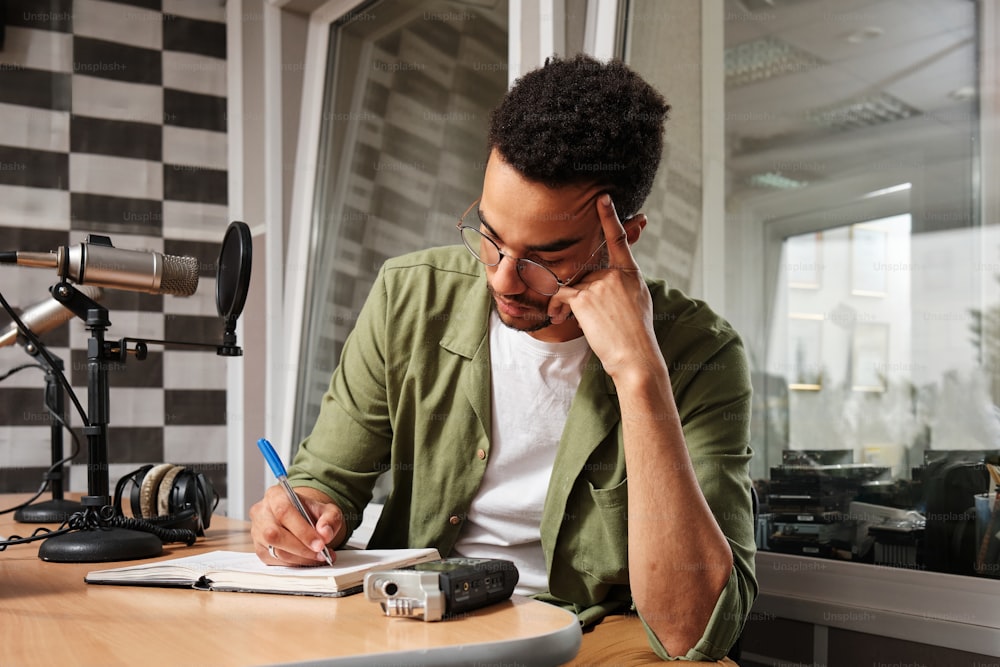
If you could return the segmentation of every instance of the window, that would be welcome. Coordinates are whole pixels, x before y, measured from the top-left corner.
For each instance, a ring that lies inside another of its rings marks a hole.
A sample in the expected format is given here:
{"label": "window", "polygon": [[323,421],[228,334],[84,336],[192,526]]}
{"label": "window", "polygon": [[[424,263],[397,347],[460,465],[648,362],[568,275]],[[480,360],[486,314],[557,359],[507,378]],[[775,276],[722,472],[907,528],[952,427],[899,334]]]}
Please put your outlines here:
{"label": "window", "polygon": [[1000,463],[1000,417],[996,360],[1000,306],[1000,237],[979,213],[980,137],[977,4],[960,0],[917,0],[911,3],[798,1],[764,2],[727,2],[725,43],[728,252],[742,277],[727,294],[727,314],[744,334],[754,366],[753,473],[761,500],[757,546],[769,551],[956,574],[1000,577],[1000,561],[976,530],[976,496],[990,489],[988,463]]}
{"label": "window", "polygon": [[296,443],[310,431],[342,347],[381,264],[387,258],[426,247],[457,243],[455,219],[480,193],[487,154],[486,135],[489,112],[507,88],[507,2],[478,4],[397,0],[362,5],[331,26],[318,175],[316,189],[304,333],[293,439]]}

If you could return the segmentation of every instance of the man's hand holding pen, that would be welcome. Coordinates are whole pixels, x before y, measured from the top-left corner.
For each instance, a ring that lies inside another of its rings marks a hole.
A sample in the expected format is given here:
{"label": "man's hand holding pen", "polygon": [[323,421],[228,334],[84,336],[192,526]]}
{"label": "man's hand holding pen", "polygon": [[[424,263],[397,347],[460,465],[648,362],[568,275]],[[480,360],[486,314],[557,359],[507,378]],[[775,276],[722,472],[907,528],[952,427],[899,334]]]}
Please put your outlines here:
{"label": "man's hand holding pen", "polygon": [[[251,534],[258,557],[264,562],[270,564],[303,565],[325,564],[323,549],[329,545],[336,545],[342,542],[346,533],[342,510],[321,492],[307,487],[299,487],[294,490],[303,506],[315,523],[315,528],[299,513],[280,484],[268,488],[263,499],[251,507],[250,514],[252,521]],[[334,559],[337,554],[330,552]],[[273,556],[268,548],[273,548]]]}
{"label": "man's hand holding pen", "polygon": [[317,560],[332,566],[334,556],[328,547],[329,543],[340,544],[346,533],[342,512],[325,494],[311,489],[293,490],[288,481],[284,465],[268,439],[262,438],[258,440],[258,447],[278,481],[278,485],[268,489],[263,500],[252,507],[250,512],[253,523],[251,530],[257,554],[263,562],[308,565],[314,565]]}

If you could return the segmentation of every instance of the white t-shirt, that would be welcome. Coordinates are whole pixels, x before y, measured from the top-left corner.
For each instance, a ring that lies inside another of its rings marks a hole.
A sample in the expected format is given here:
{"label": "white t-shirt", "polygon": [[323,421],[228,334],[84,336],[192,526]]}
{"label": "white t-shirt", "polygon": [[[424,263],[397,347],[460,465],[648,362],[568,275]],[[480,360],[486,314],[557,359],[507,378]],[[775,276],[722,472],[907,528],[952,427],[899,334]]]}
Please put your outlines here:
{"label": "white t-shirt", "polygon": [[457,554],[466,557],[507,559],[515,562],[519,572],[519,581],[515,593],[526,595],[548,590],[547,576],[540,538],[540,522],[552,468],[570,406],[579,385],[590,348],[584,337],[561,343],[547,343],[504,326],[495,312],[490,319],[490,349],[492,376],[492,423],[491,446],[484,476],[455,547]]}

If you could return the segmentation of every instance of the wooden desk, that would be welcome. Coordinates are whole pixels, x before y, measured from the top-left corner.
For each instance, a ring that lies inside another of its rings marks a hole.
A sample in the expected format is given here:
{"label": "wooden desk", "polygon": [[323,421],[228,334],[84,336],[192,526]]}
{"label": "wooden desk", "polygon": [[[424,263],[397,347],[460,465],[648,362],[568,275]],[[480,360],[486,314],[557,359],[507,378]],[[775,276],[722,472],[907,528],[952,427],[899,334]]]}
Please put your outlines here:
{"label": "wooden desk", "polygon": [[[7,666],[49,665],[154,667],[297,664],[302,665],[462,665],[485,664],[552,665],[568,662],[578,651],[582,635],[576,617],[563,609],[519,596],[456,620],[433,622],[385,617],[380,607],[359,594],[341,598],[327,598],[155,588],[87,585],[82,579],[87,571],[121,566],[127,563],[50,563],[38,560],[36,545],[15,545],[0,553],[0,664]],[[206,537],[193,546],[167,545],[162,559],[221,549],[252,551],[247,523],[215,516]],[[15,523],[9,513],[0,517],[0,535],[29,535],[37,525]],[[0,510],[14,505],[17,499],[0,495]]]}

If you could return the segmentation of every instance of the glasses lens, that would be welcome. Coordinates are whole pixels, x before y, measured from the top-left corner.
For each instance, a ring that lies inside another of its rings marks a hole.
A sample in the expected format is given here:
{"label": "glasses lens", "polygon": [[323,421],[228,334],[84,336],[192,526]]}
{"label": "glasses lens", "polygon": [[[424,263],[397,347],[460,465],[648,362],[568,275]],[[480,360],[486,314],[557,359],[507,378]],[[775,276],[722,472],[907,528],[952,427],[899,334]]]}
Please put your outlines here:
{"label": "glasses lens", "polygon": [[522,259],[518,261],[518,270],[522,281],[531,289],[543,295],[548,296],[554,295],[559,290],[559,284],[557,279],[553,273],[548,269],[530,260]]}
{"label": "glasses lens", "polygon": [[478,231],[470,227],[461,227],[462,240],[468,249],[479,261],[491,266],[495,266],[500,260],[500,252],[496,245],[489,239]]}

